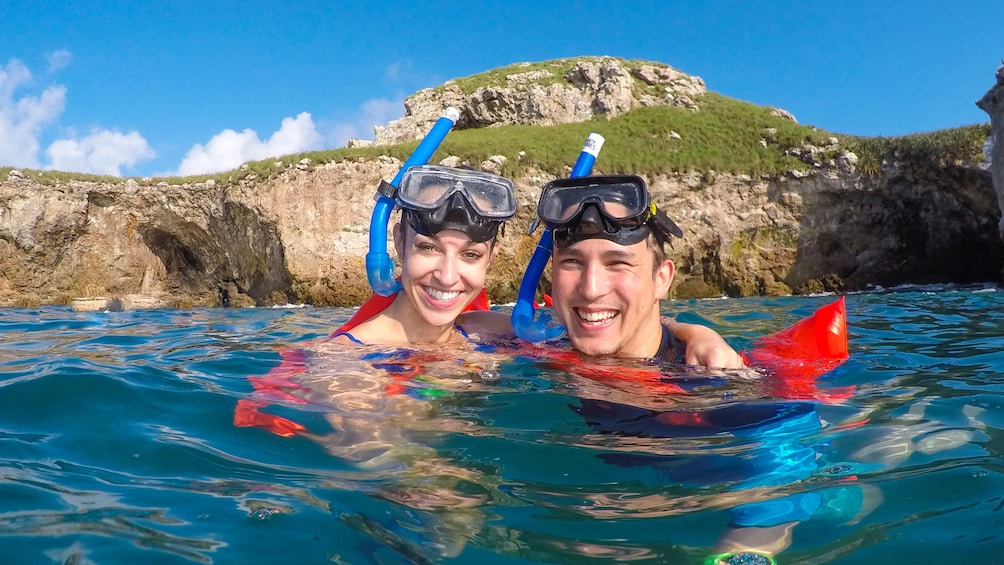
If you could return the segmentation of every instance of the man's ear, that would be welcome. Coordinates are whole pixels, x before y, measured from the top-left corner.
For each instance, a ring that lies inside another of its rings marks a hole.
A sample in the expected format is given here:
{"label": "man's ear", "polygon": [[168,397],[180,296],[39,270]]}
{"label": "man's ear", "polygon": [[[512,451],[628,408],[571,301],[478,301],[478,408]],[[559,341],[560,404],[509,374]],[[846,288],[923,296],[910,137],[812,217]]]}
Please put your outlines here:
{"label": "man's ear", "polygon": [[672,260],[667,259],[655,270],[655,299],[658,300],[665,298],[669,291],[675,274],[675,266]]}
{"label": "man's ear", "polygon": [[403,251],[405,246],[404,235],[405,230],[400,222],[396,222],[393,228],[393,236],[395,248],[399,259],[403,261],[404,255]]}

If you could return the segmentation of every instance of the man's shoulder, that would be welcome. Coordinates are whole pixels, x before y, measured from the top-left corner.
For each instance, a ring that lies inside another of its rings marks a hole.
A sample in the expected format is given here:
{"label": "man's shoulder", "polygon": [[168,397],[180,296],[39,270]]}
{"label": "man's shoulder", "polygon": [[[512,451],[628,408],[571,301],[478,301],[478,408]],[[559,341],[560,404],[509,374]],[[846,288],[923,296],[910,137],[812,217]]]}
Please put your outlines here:
{"label": "man's shoulder", "polygon": [[666,324],[662,323],[660,325],[662,336],[659,348],[655,356],[652,357],[657,361],[668,363],[685,363],[686,353],[686,342],[676,337]]}

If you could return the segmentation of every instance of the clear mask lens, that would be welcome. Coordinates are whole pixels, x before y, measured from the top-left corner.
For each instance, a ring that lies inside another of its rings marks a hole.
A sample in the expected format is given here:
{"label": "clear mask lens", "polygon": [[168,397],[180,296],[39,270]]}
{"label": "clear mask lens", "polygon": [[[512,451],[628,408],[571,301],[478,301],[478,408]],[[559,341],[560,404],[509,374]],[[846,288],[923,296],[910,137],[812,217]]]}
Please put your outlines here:
{"label": "clear mask lens", "polygon": [[626,227],[633,227],[643,224],[651,214],[649,196],[643,181],[638,177],[627,175],[598,177],[585,177],[562,179],[549,183],[544,187],[538,207],[538,215],[549,227],[557,227],[573,221],[580,216],[586,205],[594,204],[607,219]]}
{"label": "clear mask lens", "polygon": [[515,188],[511,181],[503,177],[487,173],[433,165],[424,165],[410,168],[403,176],[398,188],[397,202],[401,207],[419,210],[432,211],[448,203],[455,193],[461,193],[477,214],[486,219],[505,220],[515,216],[516,209]]}

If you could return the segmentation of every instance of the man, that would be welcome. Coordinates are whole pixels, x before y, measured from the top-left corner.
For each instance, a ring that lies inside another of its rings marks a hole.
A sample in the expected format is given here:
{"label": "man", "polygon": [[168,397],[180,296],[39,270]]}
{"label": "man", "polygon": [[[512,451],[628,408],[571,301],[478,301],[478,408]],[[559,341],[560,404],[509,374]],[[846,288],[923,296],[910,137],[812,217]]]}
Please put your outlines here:
{"label": "man", "polygon": [[[537,214],[554,235],[551,290],[555,315],[566,328],[572,347],[587,355],[654,358],[661,361],[729,368],[744,368],[742,358],[710,328],[680,324],[660,316],[660,302],[668,292],[676,269],[668,257],[664,248],[673,236],[682,237],[683,231],[653,202],[643,179],[633,175],[613,175],[562,179],[546,184],[542,191]],[[718,545],[725,552],[711,557],[711,563],[774,564],[773,554],[788,545],[792,524],[805,517],[801,516],[767,524],[747,519],[730,527]],[[601,401],[582,399],[576,409],[597,431],[621,435],[638,433],[645,437],[673,437],[682,427],[663,425],[667,414],[671,422],[687,420],[688,413],[663,413]],[[709,469],[730,467],[730,460],[695,460],[690,467],[673,457],[635,456],[616,453],[603,456],[608,462],[623,466],[649,465],[672,470],[670,481],[686,482],[687,477],[708,474]],[[707,411],[697,422],[698,430],[704,430],[712,420],[727,423],[749,417],[740,405],[740,413],[733,407]],[[764,512],[759,506],[739,507],[734,512],[752,513],[758,521]],[[779,418],[769,404],[763,430],[769,429],[769,421]],[[708,345],[702,352],[686,347],[686,341]],[[804,406],[809,421],[818,423],[810,406]],[[779,419],[795,421],[802,417],[801,413]],[[768,452],[766,467],[776,463]],[[742,468],[756,476],[772,476]]]}
{"label": "man", "polygon": [[[642,178],[634,175],[611,175],[559,179],[544,186],[538,206],[538,216],[552,232],[554,243],[551,292],[556,316],[566,327],[572,346],[584,354],[651,358],[722,368],[740,368],[744,366],[741,357],[712,330],[703,326],[680,324],[668,318],[660,319],[660,303],[669,291],[675,272],[674,262],[667,257],[665,246],[673,236],[682,237],[683,232],[664,212],[656,207]],[[688,350],[674,337],[674,333],[685,342],[695,341],[700,347]]]}

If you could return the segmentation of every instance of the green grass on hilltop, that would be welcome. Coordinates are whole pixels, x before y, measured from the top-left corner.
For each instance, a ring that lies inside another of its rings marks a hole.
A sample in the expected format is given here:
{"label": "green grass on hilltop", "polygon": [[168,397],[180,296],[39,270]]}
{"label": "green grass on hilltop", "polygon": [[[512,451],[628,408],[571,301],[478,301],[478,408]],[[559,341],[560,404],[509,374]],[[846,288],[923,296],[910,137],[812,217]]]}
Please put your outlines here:
{"label": "green grass on hilltop", "polygon": [[956,163],[978,163],[984,161],[983,146],[991,132],[989,123],[985,123],[895,137],[854,137],[850,139],[848,148],[856,153],[859,158],[858,166],[864,173],[875,175],[879,173],[882,161],[887,159],[914,164],[923,164],[933,167],[942,167]]}
{"label": "green grass on hilltop", "polygon": [[[795,158],[784,154],[786,149],[807,143],[822,144],[831,135],[770,114],[768,109],[709,93],[699,99],[701,110],[697,112],[681,108],[657,106],[639,108],[616,118],[546,127],[538,126],[512,126],[452,132],[432,160],[454,154],[476,165],[491,155],[501,154],[509,159],[504,170],[507,174],[519,175],[531,167],[560,176],[574,162],[588,134],[594,132],[601,134],[606,140],[595,167],[595,172],[652,174],[691,171],[774,173],[807,166]],[[767,137],[769,142],[765,148],[760,142]],[[526,152],[523,160],[518,157],[520,151]]]}
{"label": "green grass on hilltop", "polygon": [[49,170],[45,171],[26,169],[19,169],[15,167],[4,166],[0,168],[0,179],[6,179],[11,171],[17,169],[25,176],[45,186],[52,186],[60,184],[65,184],[71,181],[79,181],[112,184],[124,183],[128,177],[122,177],[70,172],[53,171]]}
{"label": "green grass on hilltop", "polygon": [[[589,132],[601,133],[606,140],[593,171],[597,173],[632,173],[646,175],[688,171],[780,175],[789,170],[804,170],[811,167],[785,151],[808,144],[826,148],[825,160],[840,150],[852,150],[859,156],[858,166],[865,174],[879,174],[883,160],[924,163],[934,166],[983,161],[982,147],[989,133],[989,123],[892,138],[869,138],[835,134],[771,115],[769,109],[708,92],[697,98],[700,111],[665,106],[641,107],[619,117],[557,126],[514,126],[452,131],[430,160],[435,163],[452,154],[476,167],[493,154],[508,158],[502,172],[511,177],[534,171],[563,177],[574,163]],[[413,142],[388,146],[348,148],[298,154],[246,163],[241,169],[210,175],[135,180],[143,184],[196,184],[212,179],[225,185],[249,177],[270,179],[285,171],[289,164],[308,158],[312,165],[358,159],[373,160],[384,154],[405,161],[418,144]],[[47,185],[74,180],[114,183],[125,182],[125,178],[46,171],[23,171],[25,175]],[[839,139],[837,148],[827,144],[831,136]],[[6,167],[0,171],[3,179],[12,168]]]}

